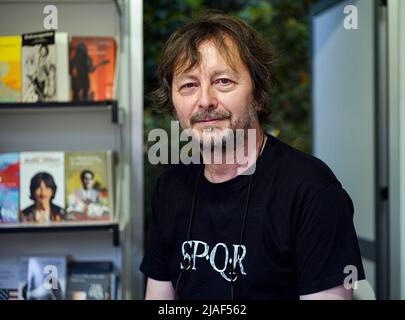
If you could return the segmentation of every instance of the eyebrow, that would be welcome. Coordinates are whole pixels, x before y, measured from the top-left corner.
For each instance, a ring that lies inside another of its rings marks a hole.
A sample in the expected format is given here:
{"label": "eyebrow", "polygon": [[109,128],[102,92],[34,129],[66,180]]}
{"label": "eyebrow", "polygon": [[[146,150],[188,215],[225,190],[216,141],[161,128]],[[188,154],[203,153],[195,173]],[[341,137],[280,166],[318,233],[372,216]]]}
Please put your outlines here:
{"label": "eyebrow", "polygon": [[[225,68],[227,69],[218,70],[214,71],[211,77],[213,78],[222,75],[229,75],[234,77],[237,79],[241,78],[240,77],[240,75],[236,72],[229,68]],[[181,74],[183,75],[178,76],[175,82],[176,83],[178,83],[187,79],[194,80],[198,80],[198,78],[197,77],[193,75],[188,73]]]}
{"label": "eyebrow", "polygon": [[211,76],[216,77],[220,75],[229,75],[234,77],[238,79],[239,78],[239,74],[233,70],[229,68],[225,68],[227,69],[219,70],[214,71],[213,75]]}
{"label": "eyebrow", "polygon": [[185,80],[197,80],[198,78],[196,76],[186,73],[183,74],[177,77],[177,80],[176,78],[175,83],[178,83]]}

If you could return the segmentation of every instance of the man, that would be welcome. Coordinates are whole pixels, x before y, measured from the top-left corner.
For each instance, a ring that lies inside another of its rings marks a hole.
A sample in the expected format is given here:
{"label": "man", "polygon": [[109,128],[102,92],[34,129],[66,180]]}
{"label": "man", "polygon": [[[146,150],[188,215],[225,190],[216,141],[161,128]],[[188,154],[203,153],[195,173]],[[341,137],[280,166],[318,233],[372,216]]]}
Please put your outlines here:
{"label": "man", "polygon": [[81,199],[85,204],[98,203],[100,202],[99,196],[99,192],[98,191],[94,189],[95,180],[94,179],[94,173],[90,170],[83,170],[80,176],[83,188],[83,189],[80,190],[81,195]]}
{"label": "man", "polygon": [[95,176],[93,171],[86,169],[80,173],[80,179],[82,184],[82,188],[74,190],[69,196],[69,205],[67,211],[70,219],[85,219],[93,217],[101,217],[105,212],[106,208],[102,205],[99,191],[95,187]]}
{"label": "man", "polygon": [[[288,146],[277,139],[264,133],[260,125],[259,117],[266,115],[270,84],[273,55],[263,44],[256,32],[237,18],[217,14],[207,16],[190,23],[176,31],[167,42],[158,71],[161,87],[154,93],[162,105],[171,109],[184,129],[191,129],[203,148],[211,143],[213,147],[222,146],[223,159],[228,151],[225,146],[231,132],[253,129],[255,133],[255,149],[246,148],[246,144],[235,144],[235,149],[242,148],[248,160],[244,163],[200,164],[171,166],[159,179],[153,197],[150,236],[145,256],[140,269],[148,278],[145,299],[352,299],[352,289],[346,289],[348,276],[345,272],[347,265],[357,271],[357,281],[365,278],[353,222],[353,203],[335,176],[323,162]],[[255,172],[249,175],[243,174],[254,160]],[[204,161],[210,158],[203,154]]]}

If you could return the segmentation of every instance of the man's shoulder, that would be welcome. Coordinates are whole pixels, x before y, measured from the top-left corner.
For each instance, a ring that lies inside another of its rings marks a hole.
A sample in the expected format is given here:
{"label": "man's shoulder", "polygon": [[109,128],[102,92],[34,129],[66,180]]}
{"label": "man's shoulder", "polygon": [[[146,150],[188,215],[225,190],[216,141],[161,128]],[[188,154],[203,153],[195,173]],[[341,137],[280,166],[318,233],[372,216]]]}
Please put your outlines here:
{"label": "man's shoulder", "polygon": [[275,150],[273,156],[276,161],[276,165],[279,177],[283,179],[284,181],[296,184],[307,184],[321,188],[326,186],[333,182],[338,182],[337,178],[327,164],[320,159],[312,155],[299,150],[273,137],[274,142],[273,146]]}
{"label": "man's shoulder", "polygon": [[35,207],[34,203],[33,205],[31,205],[22,210],[22,214],[24,215],[28,215],[32,214]]}
{"label": "man's shoulder", "polygon": [[353,205],[352,201],[339,180],[332,171],[327,164],[320,159],[314,156],[298,150],[277,139],[274,144],[273,157],[276,169],[274,172],[275,177],[274,182],[275,188],[284,194],[290,195],[304,206],[307,205],[316,199],[325,199],[325,197],[329,199],[339,199],[344,202],[335,202],[335,205],[346,203],[350,206],[353,212]]}
{"label": "man's shoulder", "polygon": [[62,207],[59,206],[53,203],[51,203],[51,210],[53,213],[62,211]]}

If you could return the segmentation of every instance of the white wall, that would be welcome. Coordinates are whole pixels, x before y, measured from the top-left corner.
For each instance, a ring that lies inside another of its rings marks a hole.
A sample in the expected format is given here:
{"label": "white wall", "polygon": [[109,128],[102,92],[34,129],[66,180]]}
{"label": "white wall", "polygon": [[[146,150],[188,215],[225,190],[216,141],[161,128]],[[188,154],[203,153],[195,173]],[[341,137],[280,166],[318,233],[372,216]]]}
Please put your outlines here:
{"label": "white wall", "polygon": [[[374,69],[373,12],[368,0],[363,1],[344,1],[321,14],[314,21],[313,31],[315,42],[313,57],[314,61],[313,76],[314,89],[313,96],[313,129],[314,153],[326,162],[333,170],[354,201],[356,229],[360,237],[371,241],[375,241],[375,229],[373,212],[375,212],[374,197],[375,180],[374,175],[375,168],[374,155],[375,150],[374,141]],[[357,5],[359,14],[359,30],[344,30],[343,25],[343,7],[350,3]]]}
{"label": "white wall", "polygon": [[138,270],[144,253],[144,194],[143,190],[144,182],[143,159],[143,99],[144,95],[143,88],[143,6],[141,0],[137,0],[129,2],[130,40],[129,48],[130,54],[130,88],[131,124],[130,128],[131,144],[129,148],[131,151],[131,165],[128,169],[128,175],[131,185],[131,194],[128,195],[130,200],[130,211],[132,214],[131,224],[133,232],[130,240],[132,244],[130,255],[131,260],[133,283],[133,298],[139,299],[143,299],[144,295],[144,275]]}
{"label": "white wall", "polygon": [[400,59],[399,64],[399,98],[400,120],[400,147],[400,189],[399,187],[400,194],[399,198],[400,202],[400,255],[400,274],[398,277],[401,286],[400,289],[400,295],[401,299],[405,299],[405,272],[404,268],[405,264],[405,254],[404,250],[405,246],[405,193],[404,195],[405,187],[405,1],[399,1],[399,51],[399,55]]}
{"label": "white wall", "polygon": [[404,55],[405,51],[405,26],[404,22],[405,16],[405,10],[404,1],[400,0],[388,0],[388,23],[389,57],[388,61],[389,79],[388,93],[389,99],[389,211],[390,217],[389,230],[390,252],[390,298],[395,299],[405,299],[405,286],[404,281],[405,277],[403,266],[405,265],[403,248],[405,247],[404,236],[405,209],[404,204],[405,177],[404,173],[405,165],[405,133],[404,129],[405,117],[404,89],[405,81],[404,75],[405,67]]}
{"label": "white wall", "polygon": [[[328,164],[349,194],[353,201],[355,209],[354,221],[358,237],[374,245],[376,238],[376,227],[375,223],[376,201],[375,195],[376,187],[375,94],[376,88],[374,71],[375,67],[375,49],[374,28],[375,24],[373,2],[369,0],[359,0],[355,1],[342,1],[316,15],[313,20],[313,140],[314,154]],[[346,30],[343,25],[345,15],[343,9],[348,4],[357,6],[358,12],[358,30]],[[375,260],[364,263],[366,277],[375,289]]]}

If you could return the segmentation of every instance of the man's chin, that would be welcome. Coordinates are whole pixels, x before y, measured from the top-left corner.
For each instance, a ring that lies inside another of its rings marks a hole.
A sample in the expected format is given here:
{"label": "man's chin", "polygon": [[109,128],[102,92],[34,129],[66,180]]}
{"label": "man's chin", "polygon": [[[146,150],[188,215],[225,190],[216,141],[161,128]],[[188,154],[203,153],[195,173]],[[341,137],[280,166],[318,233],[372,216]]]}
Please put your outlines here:
{"label": "man's chin", "polygon": [[200,145],[205,146],[209,146],[222,145],[226,140],[232,130],[229,128],[207,127],[203,127],[205,128],[193,128],[194,133],[200,144]]}

